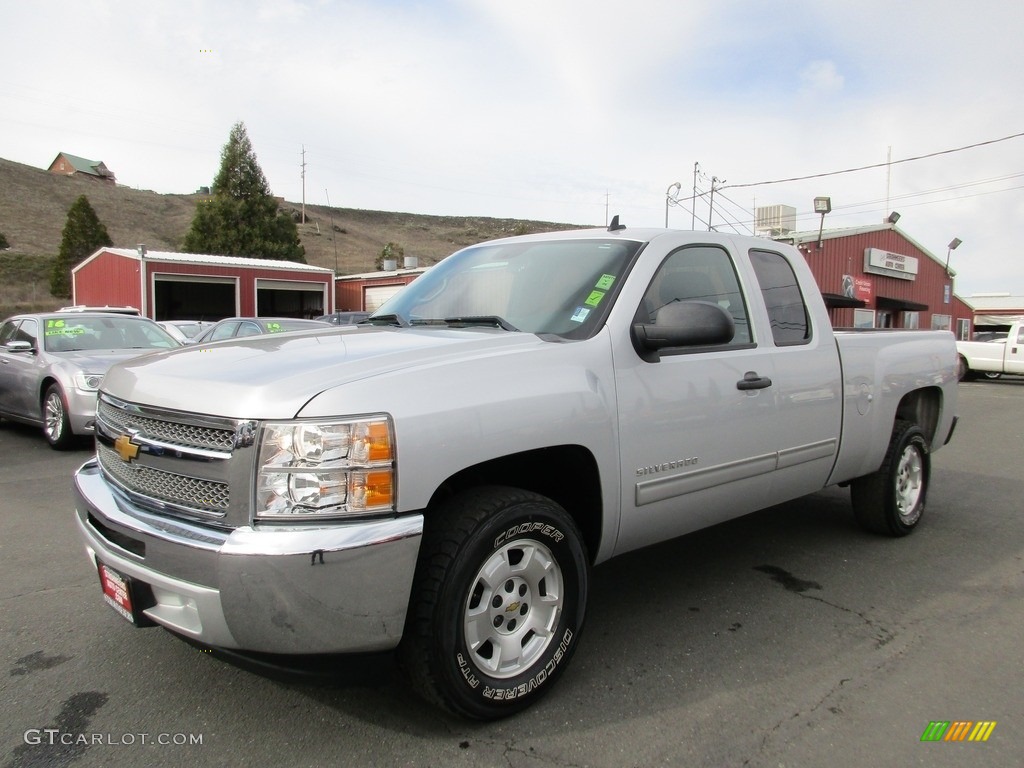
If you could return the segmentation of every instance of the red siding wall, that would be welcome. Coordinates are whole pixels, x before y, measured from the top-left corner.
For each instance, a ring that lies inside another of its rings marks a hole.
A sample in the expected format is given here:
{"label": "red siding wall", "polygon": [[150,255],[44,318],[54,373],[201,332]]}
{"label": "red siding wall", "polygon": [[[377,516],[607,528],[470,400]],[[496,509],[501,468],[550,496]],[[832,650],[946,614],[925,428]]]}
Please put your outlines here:
{"label": "red siding wall", "polygon": [[335,302],[337,311],[365,311],[364,298],[366,288],[371,287],[398,285],[404,286],[412,282],[422,272],[415,273],[356,279],[340,279],[336,281],[335,294]]}
{"label": "red siding wall", "polygon": [[[325,311],[330,312],[332,274],[328,273],[297,272],[285,269],[194,263],[181,263],[129,257],[103,251],[79,268],[73,275],[72,295],[74,303],[98,306],[134,306],[152,318],[155,307],[153,275],[168,274],[202,277],[230,278],[238,282],[238,310],[240,315],[254,316],[256,312],[256,280],[276,280],[297,283],[312,283],[325,286]],[[142,285],[147,293],[143,303]],[[145,269],[145,276],[140,275],[140,269]]]}
{"label": "red siding wall", "polygon": [[[946,273],[944,264],[939,263],[895,230],[883,230],[822,240],[820,250],[816,241],[799,245],[823,293],[841,294],[845,274],[870,283],[870,298],[864,308],[878,310],[881,297],[927,305],[928,309],[919,311],[919,326],[924,329],[931,328],[932,314],[952,315],[951,327],[955,330],[957,317],[972,317],[965,306],[951,298],[947,304],[945,298],[947,287],[952,291],[952,279]],[[918,273],[913,281],[864,272],[865,252],[866,248],[875,248],[897,254],[915,257],[918,261]],[[836,326],[853,326],[854,309],[833,309],[830,313]],[[902,312],[893,311],[894,326],[902,328]]]}
{"label": "red siding wall", "polygon": [[328,302],[330,298],[331,275],[326,273],[305,273],[269,268],[256,268],[163,262],[147,259],[147,307],[151,309],[154,305],[153,284],[152,275],[171,274],[191,275],[226,278],[237,278],[240,316],[256,316],[256,280],[276,280],[324,284],[328,288],[325,295]]}
{"label": "red siding wall", "polygon": [[95,306],[131,306],[141,309],[142,303],[139,261],[103,251],[77,272],[73,273],[73,284],[72,297],[74,303]]}

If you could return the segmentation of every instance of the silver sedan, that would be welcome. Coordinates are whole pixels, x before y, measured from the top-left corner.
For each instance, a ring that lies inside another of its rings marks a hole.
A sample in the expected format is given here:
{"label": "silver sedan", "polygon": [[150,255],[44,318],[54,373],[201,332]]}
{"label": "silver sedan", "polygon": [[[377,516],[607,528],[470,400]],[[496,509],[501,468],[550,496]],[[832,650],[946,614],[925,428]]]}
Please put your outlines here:
{"label": "silver sedan", "polygon": [[116,362],[158,350],[182,346],[154,321],[142,317],[98,312],[52,312],[19,315],[6,319],[0,327],[0,417],[43,427],[45,437],[54,449],[65,449],[72,445],[76,436],[93,434],[97,391],[107,370]]}

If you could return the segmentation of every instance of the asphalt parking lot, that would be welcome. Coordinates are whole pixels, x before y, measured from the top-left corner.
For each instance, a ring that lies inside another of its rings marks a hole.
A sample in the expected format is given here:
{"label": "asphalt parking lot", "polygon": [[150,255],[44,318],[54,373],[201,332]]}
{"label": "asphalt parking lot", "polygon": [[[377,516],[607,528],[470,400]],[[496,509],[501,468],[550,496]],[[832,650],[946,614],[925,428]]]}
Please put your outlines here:
{"label": "asphalt parking lot", "polygon": [[[135,630],[103,603],[97,581],[73,525],[70,475],[90,454],[87,446],[65,454],[51,451],[36,430],[5,423],[0,427],[0,635],[7,674],[0,674],[0,766],[212,765],[539,766],[1003,766],[1024,764],[1024,485],[1019,457],[1024,438],[1024,378],[961,384],[960,425],[952,443],[935,455],[926,517],[914,535],[900,541],[871,536],[856,529],[845,490],[833,489],[615,560],[596,569],[588,620],[580,650],[558,686],[538,706],[505,721],[479,725],[444,716],[419,701],[386,658],[333,662],[323,679],[269,674],[188,645],[160,629]],[[995,722],[987,742],[921,741],[934,721]]]}

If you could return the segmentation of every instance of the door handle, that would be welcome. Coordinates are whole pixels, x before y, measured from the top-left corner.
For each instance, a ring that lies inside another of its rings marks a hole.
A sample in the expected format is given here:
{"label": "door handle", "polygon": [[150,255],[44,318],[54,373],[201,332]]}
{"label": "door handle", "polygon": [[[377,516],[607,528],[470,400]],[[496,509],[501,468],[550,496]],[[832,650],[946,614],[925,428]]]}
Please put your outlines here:
{"label": "door handle", "polygon": [[744,378],[737,383],[736,388],[742,391],[762,389],[770,387],[772,384],[771,378],[759,376],[755,371],[749,371],[744,374]]}

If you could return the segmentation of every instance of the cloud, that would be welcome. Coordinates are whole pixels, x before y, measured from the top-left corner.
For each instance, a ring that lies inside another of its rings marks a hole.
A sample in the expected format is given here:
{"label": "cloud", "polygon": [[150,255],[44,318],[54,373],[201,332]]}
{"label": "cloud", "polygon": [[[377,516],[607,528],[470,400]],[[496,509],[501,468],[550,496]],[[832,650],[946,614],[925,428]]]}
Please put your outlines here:
{"label": "cloud", "polygon": [[825,60],[818,60],[810,63],[798,74],[804,93],[808,92],[812,95],[835,95],[843,90],[844,78],[838,71],[834,62]]}
{"label": "cloud", "polygon": [[[94,2],[48,1],[42,14],[38,4],[9,4],[0,31],[0,156],[43,167],[61,150],[106,161],[123,183],[164,192],[189,192],[212,179],[232,123],[243,120],[274,193],[296,200],[302,194],[301,153],[305,147],[307,201],[355,207],[439,214],[515,217],[600,225],[609,211],[632,226],[663,224],[666,186],[680,180],[685,198],[692,193],[694,164],[699,164],[698,185],[707,192],[712,175],[729,185],[800,176],[883,162],[890,150],[894,160],[1024,131],[1024,68],[1014,67],[1024,5],[984,0],[969,8],[949,0],[772,3],[584,0],[497,2],[490,0],[314,0]],[[739,232],[749,225],[755,205],[790,203],[812,222],[811,199],[824,193],[834,200],[827,225],[846,226],[882,222],[891,207],[901,210],[900,228],[941,257],[954,234],[965,242],[957,252],[958,287],[988,291],[993,273],[1012,290],[1024,293],[1024,265],[1016,262],[1013,228],[1024,202],[1014,174],[1024,175],[1024,138],[913,163],[799,182],[723,190],[716,202]],[[672,208],[672,224],[690,226],[690,211]],[[708,217],[706,196],[695,213]]]}

